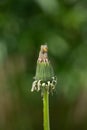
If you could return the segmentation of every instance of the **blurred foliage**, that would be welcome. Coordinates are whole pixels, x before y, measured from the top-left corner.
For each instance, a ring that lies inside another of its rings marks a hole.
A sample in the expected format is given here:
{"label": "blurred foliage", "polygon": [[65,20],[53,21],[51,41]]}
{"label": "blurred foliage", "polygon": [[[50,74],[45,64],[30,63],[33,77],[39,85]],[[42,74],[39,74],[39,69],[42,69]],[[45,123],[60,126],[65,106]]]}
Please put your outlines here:
{"label": "blurred foliage", "polygon": [[55,72],[58,78],[58,84],[56,88],[56,93],[54,93],[52,97],[50,94],[50,110],[51,126],[51,130],[87,130],[87,35],[87,0],[0,0],[0,130],[42,130],[43,128],[42,119],[43,121],[42,110],[42,99],[40,93],[32,93],[30,92],[33,79],[35,72],[36,62],[40,45],[47,43],[49,48],[49,57],[54,67]]}

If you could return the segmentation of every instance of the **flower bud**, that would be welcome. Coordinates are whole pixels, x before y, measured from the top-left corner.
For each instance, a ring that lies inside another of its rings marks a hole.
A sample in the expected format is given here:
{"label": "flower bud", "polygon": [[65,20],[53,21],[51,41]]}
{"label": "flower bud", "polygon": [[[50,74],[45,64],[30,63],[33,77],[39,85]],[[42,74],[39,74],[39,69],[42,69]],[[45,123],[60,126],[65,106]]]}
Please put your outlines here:
{"label": "flower bud", "polygon": [[44,90],[47,90],[49,92],[53,92],[55,90],[55,86],[57,82],[56,77],[55,77],[53,69],[51,64],[48,58],[48,49],[47,45],[41,45],[41,50],[40,48],[39,56],[37,61],[36,74],[34,79],[36,80],[33,82],[31,91],[33,92],[34,90],[39,91],[40,89],[43,94]]}

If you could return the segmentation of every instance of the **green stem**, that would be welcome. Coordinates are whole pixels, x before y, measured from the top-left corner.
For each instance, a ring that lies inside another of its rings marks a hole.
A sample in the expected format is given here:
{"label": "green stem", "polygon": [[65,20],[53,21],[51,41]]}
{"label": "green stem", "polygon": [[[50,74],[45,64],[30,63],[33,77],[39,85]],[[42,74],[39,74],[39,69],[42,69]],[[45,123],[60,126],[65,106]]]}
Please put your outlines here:
{"label": "green stem", "polygon": [[43,120],[44,130],[50,130],[50,126],[49,117],[49,94],[47,90],[45,92],[44,90],[43,99]]}

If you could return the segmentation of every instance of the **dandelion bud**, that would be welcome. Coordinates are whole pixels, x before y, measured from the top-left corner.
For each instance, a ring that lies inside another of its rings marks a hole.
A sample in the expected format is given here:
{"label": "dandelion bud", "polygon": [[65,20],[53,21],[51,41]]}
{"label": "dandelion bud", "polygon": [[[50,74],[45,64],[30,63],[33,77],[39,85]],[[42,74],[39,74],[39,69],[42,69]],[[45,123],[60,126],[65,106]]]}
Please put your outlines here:
{"label": "dandelion bud", "polygon": [[36,74],[34,79],[36,80],[33,82],[31,91],[33,92],[34,90],[39,91],[41,90],[42,94],[45,89],[49,92],[53,92],[55,89],[55,88],[57,81],[55,76],[54,73],[52,66],[48,58],[48,49],[47,45],[41,45],[41,46],[38,59],[37,61]]}

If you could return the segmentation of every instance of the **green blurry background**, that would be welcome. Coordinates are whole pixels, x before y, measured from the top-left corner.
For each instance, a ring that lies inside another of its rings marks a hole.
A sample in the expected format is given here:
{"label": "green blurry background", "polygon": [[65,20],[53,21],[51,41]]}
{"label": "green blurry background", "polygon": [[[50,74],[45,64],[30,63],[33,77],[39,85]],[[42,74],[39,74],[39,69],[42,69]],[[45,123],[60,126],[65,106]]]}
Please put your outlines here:
{"label": "green blurry background", "polygon": [[56,91],[53,95],[50,95],[50,110],[51,130],[87,130],[87,0],[0,0],[0,130],[43,130],[43,121],[42,98],[40,93],[34,92],[32,93],[30,92],[36,67],[36,63],[39,51],[40,45],[47,43],[49,50],[49,57],[53,65],[55,73],[58,78],[58,83],[56,87]]}

